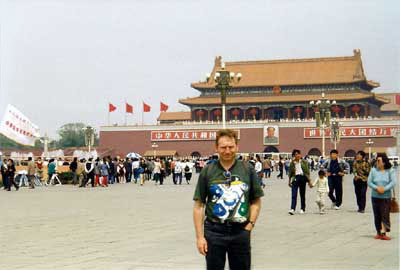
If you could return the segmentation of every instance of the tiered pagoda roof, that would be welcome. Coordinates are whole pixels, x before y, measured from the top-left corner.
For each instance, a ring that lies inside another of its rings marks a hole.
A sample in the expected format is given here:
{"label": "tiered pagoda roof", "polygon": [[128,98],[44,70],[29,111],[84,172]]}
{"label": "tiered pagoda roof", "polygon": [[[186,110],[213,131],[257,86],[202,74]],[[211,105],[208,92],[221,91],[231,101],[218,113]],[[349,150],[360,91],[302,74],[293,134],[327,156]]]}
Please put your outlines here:
{"label": "tiered pagoda roof", "polygon": [[[332,57],[320,58],[298,59],[258,61],[225,62],[226,70],[236,73],[242,73],[242,78],[239,82],[232,85],[233,88],[279,86],[310,85],[344,84],[360,82],[364,82],[372,88],[379,87],[379,83],[367,80],[364,71],[362,63],[360,50],[354,50],[354,55],[345,57]],[[196,89],[215,88],[214,74],[221,69],[222,59],[220,56],[215,58],[215,62],[209,82],[202,82],[192,83],[191,86]]]}

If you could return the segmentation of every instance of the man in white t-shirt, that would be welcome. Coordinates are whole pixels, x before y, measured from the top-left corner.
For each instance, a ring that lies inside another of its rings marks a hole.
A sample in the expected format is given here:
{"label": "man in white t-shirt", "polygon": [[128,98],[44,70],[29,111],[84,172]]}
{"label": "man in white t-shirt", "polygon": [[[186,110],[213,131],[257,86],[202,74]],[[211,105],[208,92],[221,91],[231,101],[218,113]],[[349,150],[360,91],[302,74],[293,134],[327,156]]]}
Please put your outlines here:
{"label": "man in white t-shirt", "polygon": [[175,163],[175,168],[174,170],[175,174],[176,182],[177,184],[179,179],[179,183],[181,186],[182,182],[182,178],[183,166],[182,162],[178,159]]}

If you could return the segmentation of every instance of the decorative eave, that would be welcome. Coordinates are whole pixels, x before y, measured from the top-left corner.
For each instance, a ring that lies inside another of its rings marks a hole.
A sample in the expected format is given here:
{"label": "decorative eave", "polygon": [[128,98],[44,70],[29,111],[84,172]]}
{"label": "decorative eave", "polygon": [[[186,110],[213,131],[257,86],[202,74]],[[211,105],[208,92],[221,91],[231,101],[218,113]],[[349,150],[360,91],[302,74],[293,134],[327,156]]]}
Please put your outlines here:
{"label": "decorative eave", "polygon": [[156,119],[159,121],[170,121],[183,120],[181,121],[187,120],[191,120],[191,113],[190,111],[188,112],[161,112],[158,118]]}
{"label": "decorative eave", "polygon": [[[263,104],[286,103],[297,103],[295,102],[307,103],[312,100],[316,100],[321,99],[321,94],[319,93],[290,94],[280,93],[282,94],[268,95],[243,95],[227,96],[227,105],[244,104]],[[377,101],[378,103],[385,104],[390,101],[382,97],[377,96],[373,93],[366,91],[361,91],[354,93],[325,93],[325,98],[332,100],[336,100],[337,102],[344,101],[351,101],[362,100],[371,98]],[[190,106],[201,105],[217,105],[221,104],[221,100],[220,96],[202,96],[198,97],[182,99],[178,100],[182,104]]]}

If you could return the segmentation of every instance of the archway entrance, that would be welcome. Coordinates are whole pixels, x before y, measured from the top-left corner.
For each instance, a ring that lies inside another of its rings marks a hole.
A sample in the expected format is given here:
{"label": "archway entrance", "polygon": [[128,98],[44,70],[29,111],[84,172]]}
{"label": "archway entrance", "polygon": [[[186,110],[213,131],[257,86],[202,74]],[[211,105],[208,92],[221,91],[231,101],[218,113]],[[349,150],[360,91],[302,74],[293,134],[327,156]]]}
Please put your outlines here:
{"label": "archway entrance", "polygon": [[356,152],[354,150],[350,149],[351,150],[348,150],[345,152],[344,157],[353,157],[354,158],[356,156]]}
{"label": "archway entrance", "polygon": [[197,151],[195,151],[191,153],[191,156],[194,157],[201,157],[201,154]]}
{"label": "archway entrance", "polygon": [[320,157],[322,155],[321,151],[317,148],[311,148],[308,153],[309,156],[316,156]]}
{"label": "archway entrance", "polygon": [[271,153],[271,152],[275,153],[279,153],[279,151],[276,147],[272,146],[269,146],[264,149],[264,153]]}

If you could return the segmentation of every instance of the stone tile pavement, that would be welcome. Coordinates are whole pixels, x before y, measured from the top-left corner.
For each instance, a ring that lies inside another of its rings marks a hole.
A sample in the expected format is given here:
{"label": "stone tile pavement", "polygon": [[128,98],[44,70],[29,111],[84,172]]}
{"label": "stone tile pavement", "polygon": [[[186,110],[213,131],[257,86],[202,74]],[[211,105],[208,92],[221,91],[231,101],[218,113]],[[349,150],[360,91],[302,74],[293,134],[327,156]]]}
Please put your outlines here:
{"label": "stone tile pavement", "polygon": [[[192,197],[197,176],[190,185],[175,186],[169,178],[164,186],[155,186],[153,182],[148,182],[143,187],[133,184],[116,184],[108,188],[82,189],[70,186],[36,188],[32,190],[24,188],[17,192],[0,191],[1,214],[0,219],[0,270],[17,269],[104,269],[111,270],[140,269],[205,269],[204,258],[197,253],[192,218]],[[366,214],[356,213],[356,202],[351,178],[347,176],[344,183],[344,206],[340,211],[331,210],[325,215],[319,216],[315,202],[316,191],[307,188],[307,214],[290,216],[286,213],[290,203],[290,191],[287,185],[287,180],[276,180],[275,176],[268,181],[261,214],[255,229],[252,233],[253,269],[323,269],[354,269],[359,270],[376,269],[399,269],[399,221],[398,214],[391,214],[393,241],[374,240],[374,228],[369,191]]]}

